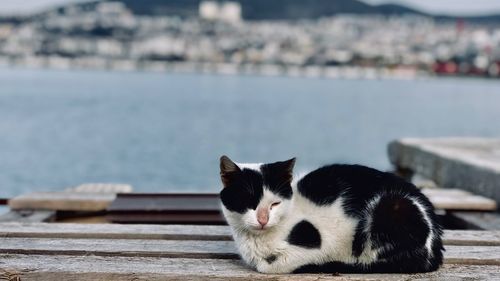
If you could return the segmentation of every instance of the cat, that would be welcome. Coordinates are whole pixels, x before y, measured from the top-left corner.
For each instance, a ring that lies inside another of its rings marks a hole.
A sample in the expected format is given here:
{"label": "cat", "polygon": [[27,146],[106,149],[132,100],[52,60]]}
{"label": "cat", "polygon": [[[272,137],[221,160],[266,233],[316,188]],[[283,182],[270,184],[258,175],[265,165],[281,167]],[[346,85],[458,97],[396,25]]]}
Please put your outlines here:
{"label": "cat", "polygon": [[292,179],[295,159],[267,164],[237,164],[226,156],[220,158],[220,172],[223,188],[220,193],[222,211],[232,231],[234,239],[242,259],[250,266],[262,273],[411,273],[435,271],[441,266],[443,258],[442,230],[429,200],[412,184],[395,175],[359,165],[347,165],[335,164],[322,167],[309,173],[297,180]]}

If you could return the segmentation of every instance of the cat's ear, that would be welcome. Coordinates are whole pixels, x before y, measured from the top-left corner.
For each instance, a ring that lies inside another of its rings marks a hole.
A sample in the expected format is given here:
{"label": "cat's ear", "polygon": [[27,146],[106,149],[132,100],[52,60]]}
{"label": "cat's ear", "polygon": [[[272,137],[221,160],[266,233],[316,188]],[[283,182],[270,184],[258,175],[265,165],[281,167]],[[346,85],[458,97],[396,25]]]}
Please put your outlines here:
{"label": "cat's ear", "polygon": [[296,160],[295,156],[294,158],[284,161],[273,163],[280,169],[284,172],[288,174],[292,175]]}
{"label": "cat's ear", "polygon": [[220,173],[222,182],[224,187],[226,187],[229,185],[230,179],[241,172],[241,170],[237,165],[237,164],[233,162],[230,158],[224,155],[220,158]]}
{"label": "cat's ear", "polygon": [[296,159],[297,158],[293,158],[285,161],[276,162],[271,164],[269,164],[269,166],[275,174],[283,176],[285,181],[291,182],[293,178],[293,170],[295,165]]}

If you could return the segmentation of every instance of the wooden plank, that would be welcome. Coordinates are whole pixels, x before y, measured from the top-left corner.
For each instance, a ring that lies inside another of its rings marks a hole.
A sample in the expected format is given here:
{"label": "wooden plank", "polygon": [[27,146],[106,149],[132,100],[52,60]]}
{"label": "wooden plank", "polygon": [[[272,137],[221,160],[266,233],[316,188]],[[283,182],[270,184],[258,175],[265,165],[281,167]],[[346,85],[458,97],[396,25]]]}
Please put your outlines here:
{"label": "wooden plank", "polygon": [[461,246],[445,245],[445,249],[444,256],[445,258],[444,263],[451,264],[484,265],[495,265],[500,266],[500,247],[496,246]]}
{"label": "wooden plank", "polygon": [[75,187],[69,188],[64,191],[69,192],[73,192],[96,193],[115,193],[113,194],[122,193],[129,193],[133,191],[133,187],[131,185],[125,184],[98,183],[89,183],[87,184],[83,184]]}
{"label": "wooden plank", "polygon": [[233,241],[208,241],[186,240],[149,240],[127,239],[63,239],[41,238],[8,238],[0,237],[0,253],[5,254],[34,254],[57,255],[75,255],[77,256],[90,254],[100,256],[132,256],[155,257],[187,258],[237,259],[238,255]]}
{"label": "wooden plank", "polygon": [[[133,225],[105,224],[88,224],[90,225],[67,223],[14,223],[0,223],[0,237],[52,238],[83,238],[106,239],[145,239],[154,240],[158,239],[173,240],[202,240],[225,241],[232,240],[231,236],[231,232],[228,226],[174,225]],[[500,246],[500,231],[449,230],[445,230],[443,240],[444,244],[451,245],[457,245]]]}
{"label": "wooden plank", "polygon": [[14,210],[6,213],[7,214],[0,215],[0,223],[9,222],[50,222],[55,220],[56,212],[48,210]]}
{"label": "wooden plank", "polygon": [[493,211],[497,209],[497,205],[495,201],[491,199],[458,189],[437,189],[425,188],[421,190],[429,199],[436,209],[453,210],[466,210],[489,211]]}
{"label": "wooden plank", "polygon": [[[10,238],[0,237],[0,253],[5,254],[28,254],[61,255],[76,255],[121,256],[163,257],[180,258],[207,258],[234,259],[238,258],[238,253],[233,241],[162,240],[115,239],[64,239],[42,238]],[[446,263],[490,265],[500,265],[500,246],[462,246],[446,245],[445,260]]]}
{"label": "wooden plank", "polygon": [[105,210],[111,203],[117,195],[108,193],[91,193],[59,192],[36,192],[34,193],[30,193],[13,198],[9,202],[10,209],[37,209],[50,210],[73,211],[98,211]]}
{"label": "wooden plank", "polygon": [[169,212],[107,212],[106,217],[107,221],[114,223],[124,223],[129,224],[133,223],[138,224],[184,224],[191,225],[195,224],[206,225],[222,225],[226,224],[221,212],[218,210],[211,212]]}
{"label": "wooden plank", "polygon": [[220,203],[218,194],[211,193],[203,194],[199,194],[193,193],[189,194],[175,193],[132,193],[130,194],[119,194],[113,204],[109,206],[108,210],[109,212],[118,211],[126,211],[130,212],[137,211],[169,212],[190,211],[188,212],[199,211],[203,212],[210,211],[220,211]]}
{"label": "wooden plank", "polygon": [[0,266],[4,271],[3,275],[8,276],[13,280],[19,280],[28,281],[33,280],[42,281],[65,280],[111,281],[118,280],[234,280],[238,281],[263,280],[283,281],[288,280],[294,281],[333,280],[338,281],[385,280],[392,281],[415,280],[454,280],[458,281],[483,280],[500,280],[500,271],[498,266],[457,265],[446,265],[436,272],[416,274],[312,274],[290,275],[272,275],[260,274],[246,267],[238,260],[186,259],[123,257],[75,256],[51,256],[37,255],[33,256],[21,255],[1,255],[0,260]]}
{"label": "wooden plank", "polygon": [[500,231],[487,231],[465,230],[444,230],[443,243],[446,245],[450,245],[473,246],[475,245],[480,246],[500,246]]}
{"label": "wooden plank", "polygon": [[114,202],[108,207],[106,216],[109,221],[119,223],[158,223],[181,224],[225,224],[225,221],[220,211],[220,202],[217,194],[148,194],[134,193],[132,194],[119,194]]}
{"label": "wooden plank", "polygon": [[105,224],[92,224],[54,223],[49,224],[41,223],[0,223],[0,237],[21,237],[44,238],[84,238],[107,239],[147,239],[151,240],[155,239],[176,240],[202,240],[225,241],[232,240],[231,236],[231,232],[228,226],[198,225],[133,225]]}
{"label": "wooden plank", "polygon": [[398,140],[391,143],[388,148],[389,157],[391,161],[396,167],[410,170],[434,181],[438,186],[460,188],[491,198],[498,203],[500,202],[500,139],[470,138],[453,138],[419,139],[408,138]]}

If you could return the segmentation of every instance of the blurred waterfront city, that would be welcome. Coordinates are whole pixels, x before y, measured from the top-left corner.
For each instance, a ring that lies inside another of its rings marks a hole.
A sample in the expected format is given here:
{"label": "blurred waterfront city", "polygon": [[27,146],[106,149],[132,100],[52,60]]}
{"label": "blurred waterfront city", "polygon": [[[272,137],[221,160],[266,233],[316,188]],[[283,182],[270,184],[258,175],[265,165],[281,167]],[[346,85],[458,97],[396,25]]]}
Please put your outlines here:
{"label": "blurred waterfront city", "polygon": [[128,70],[140,69],[158,71],[236,73],[254,73],[270,75],[277,75],[374,78],[392,76],[407,78],[424,75],[460,75],[490,77],[500,77],[500,17],[473,18],[469,19],[434,17],[416,11],[379,14],[337,14],[316,19],[243,19],[245,7],[236,2],[201,1],[194,12],[151,14],[145,12],[135,13],[123,2],[114,1],[94,2],[67,5],[26,17],[4,17],[0,22],[0,65],[15,65],[67,69],[78,68]]}

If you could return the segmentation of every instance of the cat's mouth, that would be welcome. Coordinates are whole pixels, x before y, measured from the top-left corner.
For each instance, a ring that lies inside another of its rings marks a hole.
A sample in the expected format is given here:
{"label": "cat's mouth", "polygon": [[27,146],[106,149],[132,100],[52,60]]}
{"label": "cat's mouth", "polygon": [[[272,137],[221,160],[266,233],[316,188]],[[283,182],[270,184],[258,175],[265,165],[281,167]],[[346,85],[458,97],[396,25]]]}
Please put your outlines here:
{"label": "cat's mouth", "polygon": [[255,226],[252,228],[258,232],[260,232],[268,230],[271,227],[267,225],[263,226],[262,226],[258,225],[260,226]]}

